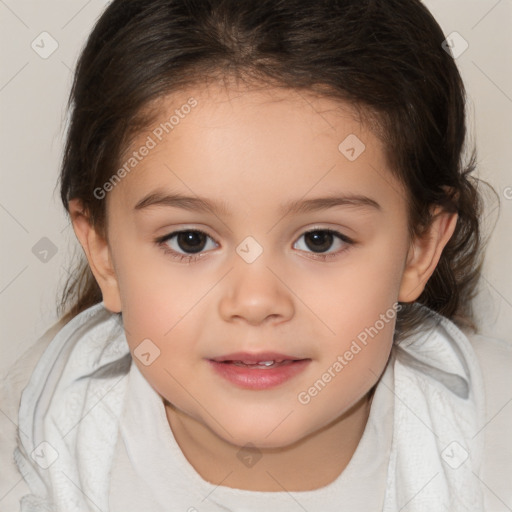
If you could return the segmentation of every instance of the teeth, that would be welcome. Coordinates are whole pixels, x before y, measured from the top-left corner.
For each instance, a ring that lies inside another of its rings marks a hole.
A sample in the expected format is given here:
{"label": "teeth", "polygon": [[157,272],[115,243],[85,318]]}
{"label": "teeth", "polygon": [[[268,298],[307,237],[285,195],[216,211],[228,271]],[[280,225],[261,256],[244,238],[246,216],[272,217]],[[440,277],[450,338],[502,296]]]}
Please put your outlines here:
{"label": "teeth", "polygon": [[244,361],[240,360],[238,361],[234,361],[234,363],[245,364],[243,365],[254,366],[258,365],[263,366],[269,366],[273,365],[276,361],[272,360],[266,361],[261,361],[257,362],[251,361]]}
{"label": "teeth", "polygon": [[242,360],[238,360],[233,362],[240,363],[247,365],[259,365],[270,366],[275,363],[280,363],[284,361],[285,360],[278,360],[258,361],[258,362]]}
{"label": "teeth", "polygon": [[236,361],[232,361],[232,364],[234,364],[238,366],[243,366],[258,367],[256,366],[265,367],[271,367],[277,364],[280,364],[286,361],[284,360],[272,360],[255,362],[251,361],[246,361],[238,360]]}

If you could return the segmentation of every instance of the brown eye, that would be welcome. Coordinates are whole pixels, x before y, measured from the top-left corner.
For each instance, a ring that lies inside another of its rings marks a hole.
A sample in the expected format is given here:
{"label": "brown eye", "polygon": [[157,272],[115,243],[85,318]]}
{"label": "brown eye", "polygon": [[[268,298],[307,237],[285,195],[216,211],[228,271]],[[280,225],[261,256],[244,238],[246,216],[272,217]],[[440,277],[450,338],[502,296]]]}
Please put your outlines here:
{"label": "brown eye", "polygon": [[[322,259],[333,258],[349,248],[354,242],[344,235],[334,230],[328,229],[316,229],[305,232],[296,243],[298,249],[305,252],[310,252],[317,255],[317,258]],[[299,241],[304,238],[304,243]]]}
{"label": "brown eye", "polygon": [[[175,257],[181,260],[187,258],[193,258],[196,253],[200,257],[203,250],[214,248],[217,246],[216,242],[206,233],[199,230],[183,230],[174,232],[155,240],[156,243],[164,249],[165,253]],[[211,246],[207,245],[211,242]]]}
{"label": "brown eye", "polygon": [[185,252],[197,253],[204,249],[207,237],[204,233],[196,231],[182,231],[177,234],[176,240],[179,248]]}
{"label": "brown eye", "polygon": [[331,246],[333,242],[334,237],[331,232],[323,231],[313,231],[305,234],[305,241],[308,248],[315,252],[323,252],[328,250]]}

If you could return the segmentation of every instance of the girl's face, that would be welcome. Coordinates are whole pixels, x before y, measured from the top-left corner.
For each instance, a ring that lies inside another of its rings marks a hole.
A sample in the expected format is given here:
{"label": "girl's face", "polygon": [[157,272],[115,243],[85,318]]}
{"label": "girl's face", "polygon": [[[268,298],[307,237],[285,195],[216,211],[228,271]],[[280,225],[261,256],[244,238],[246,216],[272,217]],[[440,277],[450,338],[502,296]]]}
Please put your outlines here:
{"label": "girl's face", "polygon": [[[413,300],[424,288],[407,273],[409,243],[404,189],[387,168],[382,143],[335,102],[302,93],[273,90],[231,90],[212,86],[163,100],[160,119],[138,137],[122,163],[114,186],[106,184],[109,251],[115,275],[115,287],[103,287],[105,306],[122,312],[127,339],[137,364],[145,378],[179,413],[233,444],[272,447],[287,446],[331,423],[367,394],[384,369],[392,344],[397,300]],[[251,355],[257,360],[303,360],[282,366],[258,369],[214,360],[249,360]]]}

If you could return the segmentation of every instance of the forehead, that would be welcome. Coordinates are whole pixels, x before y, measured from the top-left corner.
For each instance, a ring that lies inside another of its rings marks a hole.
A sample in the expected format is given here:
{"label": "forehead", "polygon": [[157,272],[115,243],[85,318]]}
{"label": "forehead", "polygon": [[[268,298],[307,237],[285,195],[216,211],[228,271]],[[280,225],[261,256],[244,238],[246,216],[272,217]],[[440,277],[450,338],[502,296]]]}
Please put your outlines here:
{"label": "forehead", "polygon": [[[350,104],[308,91],[272,87],[265,85],[236,84],[216,81],[207,85],[196,86],[161,97],[151,103],[143,112],[153,120],[136,135],[127,152],[137,149],[149,135],[155,140],[157,149],[185,147],[192,137],[201,138],[201,144],[196,146],[196,154],[201,154],[211,141],[217,148],[230,146],[234,149],[234,143],[243,140],[256,146],[260,142],[266,142],[265,146],[255,150],[267,151],[273,146],[284,149],[286,142],[294,148],[295,152],[308,149],[313,138],[322,136],[332,137],[334,142],[349,131],[360,134],[367,131],[359,120],[359,111]],[[281,136],[277,144],[273,137],[277,132]],[[219,144],[223,134],[231,136]],[[369,133],[364,135],[367,139],[374,136]],[[159,151],[151,151],[154,156]]]}
{"label": "forehead", "polygon": [[[265,87],[236,87],[215,83],[207,86],[191,88],[162,98],[150,105],[155,120],[137,135],[119,165],[129,170],[114,191],[114,195],[123,195],[123,204],[134,206],[144,191],[170,184],[197,195],[223,197],[229,202],[230,193],[265,192],[285,197],[288,191],[296,198],[315,188],[332,186],[341,180],[354,194],[361,185],[380,182],[389,184],[393,179],[386,167],[386,160],[382,143],[358,118],[357,112],[351,105],[309,92]],[[395,190],[401,187],[398,183],[394,183]]]}

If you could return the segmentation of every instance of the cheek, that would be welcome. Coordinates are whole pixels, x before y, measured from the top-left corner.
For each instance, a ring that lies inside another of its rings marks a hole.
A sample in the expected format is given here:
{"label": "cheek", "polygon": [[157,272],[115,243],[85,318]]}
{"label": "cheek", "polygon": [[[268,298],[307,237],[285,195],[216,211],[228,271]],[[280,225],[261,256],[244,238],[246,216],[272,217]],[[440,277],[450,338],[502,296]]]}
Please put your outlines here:
{"label": "cheek", "polygon": [[191,365],[198,364],[202,358],[197,343],[202,337],[201,333],[210,310],[205,310],[208,292],[216,282],[215,276],[210,275],[194,276],[191,270],[167,263],[164,258],[159,257],[158,264],[148,264],[146,258],[134,256],[125,261],[120,282],[123,310],[123,321],[129,346],[135,359],[141,351],[158,354],[150,365],[141,367],[141,371],[152,384],[161,389],[159,382],[166,382],[166,386],[172,386],[173,381],[169,374],[175,375],[181,382],[185,382],[181,373],[187,365],[190,374]]}
{"label": "cheek", "polygon": [[375,383],[386,365],[392,346],[398,306],[396,303],[400,284],[401,254],[398,250],[376,249],[362,253],[356,258],[347,258],[347,264],[337,272],[326,275],[325,282],[315,288],[314,294],[305,279],[302,294],[308,298],[307,303],[318,315],[322,324],[317,330],[319,362],[314,378],[308,384],[311,389],[311,394],[305,389],[306,394],[305,401],[311,400],[326,405],[330,403],[343,408],[362,397]]}
{"label": "cheek", "polygon": [[163,251],[151,242],[141,242],[139,246],[132,244],[121,244],[117,247],[116,270],[121,298],[125,328],[141,337],[164,339],[171,329],[193,310],[200,300],[215,283],[215,276],[206,269],[200,272],[194,267],[176,263],[167,258]]}
{"label": "cheek", "polygon": [[[190,394],[197,395],[196,384],[197,377],[203,372],[205,363],[197,341],[201,339],[200,327],[204,322],[204,317],[201,313],[200,308],[191,309],[185,317],[186,310],[182,314],[179,307],[172,308],[168,307],[164,312],[161,305],[155,303],[153,308],[150,303],[135,305],[131,308],[126,336],[134,360],[144,377],[159,394],[182,409],[192,412]],[[161,311],[155,310],[159,306]],[[172,300],[166,302],[172,304]]]}
{"label": "cheek", "polygon": [[385,312],[394,319],[391,323],[388,318],[385,326],[380,328],[388,338],[392,337],[395,312],[393,306],[397,300],[400,286],[403,256],[400,249],[390,249],[389,244],[377,243],[369,250],[355,251],[347,257],[333,270],[317,272],[313,275],[302,271],[296,275],[287,277],[294,283],[294,291],[304,302],[315,315],[309,315],[317,336],[319,335],[330,351],[342,349],[344,343],[355,338],[366,328],[373,326]]}
{"label": "cheek", "polygon": [[313,373],[298,392],[296,400],[304,418],[315,417],[313,428],[325,425],[342,414],[364,397],[376,383],[384,370],[392,347],[394,327],[396,316],[396,309],[392,307],[381,311],[384,317],[366,315],[368,320],[364,327],[349,316],[345,325],[339,324],[340,331],[334,343],[330,343],[324,347],[324,352]]}

